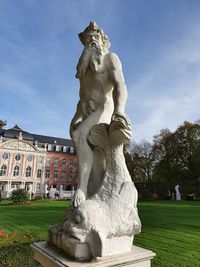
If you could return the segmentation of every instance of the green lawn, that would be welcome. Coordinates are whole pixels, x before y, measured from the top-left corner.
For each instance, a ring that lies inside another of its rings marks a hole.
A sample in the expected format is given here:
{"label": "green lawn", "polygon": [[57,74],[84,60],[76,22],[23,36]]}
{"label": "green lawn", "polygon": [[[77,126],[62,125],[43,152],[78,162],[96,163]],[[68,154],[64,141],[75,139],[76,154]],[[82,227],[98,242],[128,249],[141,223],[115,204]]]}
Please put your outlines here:
{"label": "green lawn", "polygon": [[184,201],[179,202],[173,201],[157,201],[153,202],[149,201],[150,202],[140,202],[138,206],[140,217],[143,225],[141,234],[135,237],[135,244],[154,251],[157,255],[152,265],[154,267],[200,267],[200,202]]}
{"label": "green lawn", "polygon": [[64,218],[68,210],[69,205],[69,201],[38,200],[31,203],[31,205],[23,205],[19,206],[17,205],[7,205],[4,201],[0,202],[0,230],[4,230],[4,231],[9,233],[14,231],[21,232],[33,232],[38,235],[42,240],[46,239],[49,226],[55,224],[60,221]]}
{"label": "green lawn", "polygon": [[[139,214],[142,222],[142,233],[136,236],[134,244],[154,251],[157,255],[152,264],[152,267],[200,267],[200,202],[190,202],[183,201],[179,202],[171,201],[149,201],[138,203]],[[20,267],[37,266],[32,260],[29,248],[29,243],[39,240],[45,240],[49,226],[61,221],[67,212],[69,202],[65,201],[52,201],[44,200],[42,201],[36,201],[27,206],[7,206],[5,201],[0,202],[0,231],[4,231],[10,233],[16,232],[15,234],[26,232],[35,234],[31,235],[29,234],[24,238],[16,238],[15,243],[10,240],[6,246],[1,240],[0,236],[0,267]],[[18,263],[17,259],[24,258],[28,253],[28,259],[26,265],[22,265],[22,262]],[[16,260],[11,261],[9,253],[12,253],[13,260],[16,253]],[[7,258],[7,263],[3,258]]]}

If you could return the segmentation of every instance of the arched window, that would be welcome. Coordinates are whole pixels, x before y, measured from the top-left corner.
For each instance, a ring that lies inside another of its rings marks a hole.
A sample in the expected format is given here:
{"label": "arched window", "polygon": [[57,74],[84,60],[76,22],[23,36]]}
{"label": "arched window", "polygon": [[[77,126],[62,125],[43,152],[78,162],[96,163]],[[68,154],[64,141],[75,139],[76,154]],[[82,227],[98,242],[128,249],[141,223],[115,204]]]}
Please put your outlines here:
{"label": "arched window", "polygon": [[6,171],[7,167],[6,165],[2,165],[0,169],[0,176],[5,176],[6,175]]}
{"label": "arched window", "polygon": [[43,156],[39,156],[38,161],[39,164],[42,164],[44,161],[44,157]]}
{"label": "arched window", "polygon": [[37,178],[41,178],[42,174],[42,170],[40,169],[38,169],[37,172]]}
{"label": "arched window", "polygon": [[33,159],[33,156],[31,155],[30,154],[27,158],[27,159],[30,163]]}
{"label": "arched window", "polygon": [[31,175],[31,167],[29,165],[26,169],[26,177],[30,177]]}
{"label": "arched window", "polygon": [[52,148],[51,144],[48,144],[48,149],[47,147],[48,151],[50,151],[52,150]]}
{"label": "arched window", "polygon": [[69,148],[69,153],[73,154],[74,152],[74,148],[72,147]]}
{"label": "arched window", "polygon": [[16,154],[15,156],[15,160],[18,161],[21,159],[21,155],[20,154]]}
{"label": "arched window", "polygon": [[3,152],[2,159],[7,160],[9,156],[9,154],[5,152],[4,154]]}
{"label": "arched window", "polygon": [[15,166],[13,172],[13,176],[19,176],[19,166]]}

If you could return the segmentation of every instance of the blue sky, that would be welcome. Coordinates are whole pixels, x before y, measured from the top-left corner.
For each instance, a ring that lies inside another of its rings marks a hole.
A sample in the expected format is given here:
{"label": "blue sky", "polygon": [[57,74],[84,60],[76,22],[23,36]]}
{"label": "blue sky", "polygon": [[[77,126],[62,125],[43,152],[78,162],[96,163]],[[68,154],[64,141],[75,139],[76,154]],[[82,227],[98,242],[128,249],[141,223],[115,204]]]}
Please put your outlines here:
{"label": "blue sky", "polygon": [[129,95],[126,110],[133,124],[133,139],[138,142],[144,139],[151,141],[154,135],[159,133],[161,129],[168,128],[173,131],[186,120],[193,122],[199,119],[200,83],[200,1],[192,0],[83,0],[0,0],[0,119],[7,120],[7,128],[13,127],[16,122],[25,130],[34,133],[69,138],[69,125],[75,111],[79,92],[79,83],[75,76],[76,65],[83,48],[78,38],[78,33],[85,29],[91,20],[95,20],[108,36],[111,43],[111,51],[117,53],[121,60]]}

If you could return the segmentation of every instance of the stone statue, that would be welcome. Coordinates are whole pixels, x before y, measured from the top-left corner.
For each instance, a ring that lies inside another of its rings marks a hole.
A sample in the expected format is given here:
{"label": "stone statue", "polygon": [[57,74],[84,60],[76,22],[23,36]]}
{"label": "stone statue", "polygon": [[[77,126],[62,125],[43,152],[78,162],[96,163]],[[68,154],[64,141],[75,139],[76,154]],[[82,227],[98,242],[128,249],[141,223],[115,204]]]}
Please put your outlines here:
{"label": "stone statue", "polygon": [[127,169],[123,153],[123,144],[131,138],[131,125],[128,117],[124,111],[127,98],[127,90],[124,79],[120,60],[116,54],[109,52],[110,43],[103,30],[98,27],[95,22],[90,22],[89,26],[83,32],[78,35],[84,47],[84,49],[78,63],[76,76],[80,82],[80,99],[78,103],[76,112],[72,120],[70,127],[70,135],[75,145],[78,159],[78,186],[73,199],[70,212],[70,217],[62,223],[51,228],[49,232],[49,244],[53,244],[67,253],[76,258],[85,260],[91,258],[123,252],[131,250],[134,234],[140,233],[141,225],[137,210],[137,192]]}
{"label": "stone statue", "polygon": [[178,184],[175,186],[176,196],[176,200],[180,201],[181,199],[181,195],[179,190],[180,186]]}
{"label": "stone statue", "polygon": [[18,138],[19,141],[24,139],[23,138],[22,132],[20,132]]}

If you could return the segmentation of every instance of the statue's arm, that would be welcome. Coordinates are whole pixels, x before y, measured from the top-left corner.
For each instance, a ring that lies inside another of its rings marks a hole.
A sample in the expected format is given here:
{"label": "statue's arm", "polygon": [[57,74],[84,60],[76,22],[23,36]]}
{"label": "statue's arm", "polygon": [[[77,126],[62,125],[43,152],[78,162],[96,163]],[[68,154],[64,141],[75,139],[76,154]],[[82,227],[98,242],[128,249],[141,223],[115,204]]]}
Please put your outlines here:
{"label": "statue's arm", "polygon": [[80,99],[77,105],[76,111],[72,120],[72,123],[75,124],[80,121],[82,120],[82,114],[81,109],[82,111],[81,106],[81,101]]}
{"label": "statue's arm", "polygon": [[71,122],[70,128],[70,132],[76,129],[77,127],[75,126],[78,126],[82,120],[83,114],[82,106],[83,94],[83,90],[84,89],[80,88],[80,92],[79,94],[80,98],[77,105],[76,111],[73,118]]}
{"label": "statue's arm", "polygon": [[113,53],[111,53],[109,54],[108,63],[108,68],[111,79],[114,85],[113,95],[114,105],[114,114],[118,113],[119,114],[124,114],[125,106],[127,98],[127,89],[124,78],[123,74],[122,69],[121,63],[117,55]]}

